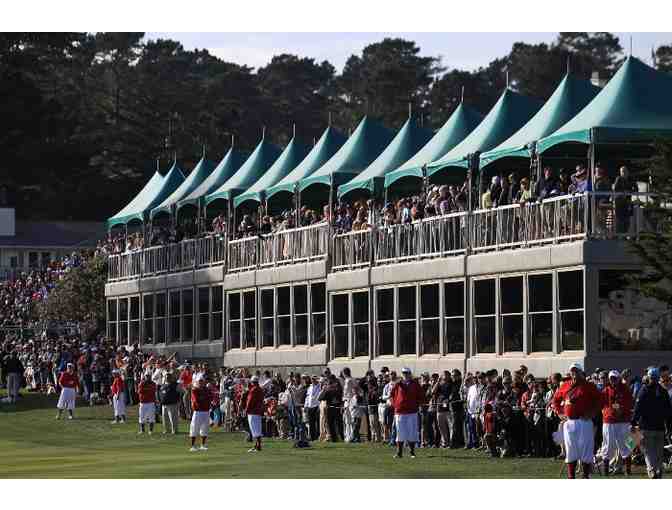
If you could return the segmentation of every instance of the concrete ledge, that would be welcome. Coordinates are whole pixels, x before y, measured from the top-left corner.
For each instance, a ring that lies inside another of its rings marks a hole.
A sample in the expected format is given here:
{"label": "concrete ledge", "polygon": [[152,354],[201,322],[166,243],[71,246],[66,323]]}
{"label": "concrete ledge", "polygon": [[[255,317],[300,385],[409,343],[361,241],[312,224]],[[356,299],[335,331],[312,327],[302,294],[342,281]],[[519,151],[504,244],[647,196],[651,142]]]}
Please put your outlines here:
{"label": "concrete ledge", "polygon": [[327,275],[326,265],[326,261],[316,261],[314,262],[302,263],[298,264],[278,266],[270,268],[260,269],[256,272],[256,284],[259,286],[265,286],[319,279],[325,279]]}
{"label": "concrete ledge", "polygon": [[462,255],[458,256],[436,259],[428,259],[416,261],[379,266],[371,268],[371,285],[384,285],[398,283],[413,282],[437,279],[463,277],[465,273],[465,257]]}
{"label": "concrete ledge", "polygon": [[225,290],[229,291],[230,290],[242,289],[246,288],[255,287],[256,283],[256,271],[245,271],[247,272],[231,273],[224,275],[223,281]]}
{"label": "concrete ledge", "polygon": [[224,360],[223,365],[230,367],[249,367],[256,366],[256,350],[252,349],[233,349],[224,353]]}
{"label": "concrete ledge", "polygon": [[194,283],[197,285],[216,284],[221,283],[223,279],[224,271],[223,265],[221,266],[215,266],[196,270],[193,274]]}
{"label": "concrete ledge", "polygon": [[324,366],[327,362],[327,350],[325,345],[309,347],[302,346],[296,347],[263,348],[257,351],[257,356],[256,358],[258,366],[310,366],[319,365]]}
{"label": "concrete ledge", "polygon": [[367,268],[350,271],[346,271],[335,273],[330,273],[327,277],[327,291],[337,291],[361,288],[370,286],[370,270],[367,266]]}

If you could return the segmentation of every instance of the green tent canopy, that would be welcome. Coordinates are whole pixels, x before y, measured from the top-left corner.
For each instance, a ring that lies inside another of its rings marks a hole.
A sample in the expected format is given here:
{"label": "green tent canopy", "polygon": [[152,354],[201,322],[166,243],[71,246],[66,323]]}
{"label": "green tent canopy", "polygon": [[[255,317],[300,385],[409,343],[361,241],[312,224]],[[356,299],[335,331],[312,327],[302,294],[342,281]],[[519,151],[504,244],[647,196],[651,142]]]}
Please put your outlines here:
{"label": "green tent canopy", "polygon": [[[184,176],[175,161],[172,166],[163,178],[157,179],[158,170],[154,175],[140,193],[123,209],[119,213],[108,220],[108,228],[120,224],[126,224],[133,220],[145,221],[147,215],[154,207],[162,202],[184,181]],[[153,180],[154,184],[150,187]]]}
{"label": "green tent canopy", "polygon": [[386,174],[397,168],[420,150],[432,137],[432,131],[419,127],[413,118],[409,118],[400,129],[395,137],[380,155],[362,172],[346,183],[338,187],[338,194],[339,198],[357,190],[374,194],[379,194],[382,190]]}
{"label": "green tent canopy", "polygon": [[459,167],[464,168],[468,167],[467,159],[468,155],[477,152],[482,152],[492,149],[510,136],[523,126],[541,108],[541,103],[537,100],[520,95],[507,88],[502,94],[496,103],[480,124],[461,142],[440,159],[429,164],[427,168],[427,175],[431,176],[447,167]]}
{"label": "green tent canopy", "polygon": [[531,158],[531,145],[540,139],[552,133],[576,115],[602,90],[586,80],[567,75],[561,82],[546,103],[525,125],[506,140],[493,149],[480,154],[480,169],[498,160],[511,157],[524,158]]}
{"label": "green tent canopy", "polygon": [[150,214],[151,218],[162,212],[170,214],[173,208],[181,199],[185,198],[203,182],[211,173],[215,165],[203,156],[191,172],[177,188],[161,203],[157,207],[153,208]]}
{"label": "green tent canopy", "polygon": [[339,150],[323,165],[310,176],[301,180],[299,184],[299,190],[303,193],[308,188],[316,184],[320,184],[328,186],[333,182],[333,186],[336,187],[348,181],[365,169],[372,161],[378,157],[391,141],[395,134],[367,116],[365,116],[352,134]]}
{"label": "green tent canopy", "polygon": [[298,141],[294,136],[274,163],[254,184],[243,193],[237,196],[234,200],[234,207],[239,207],[243,202],[248,201],[262,202],[266,195],[266,191],[271,187],[278,183],[300,164],[310,151],[310,147]]}
{"label": "green tent canopy", "polygon": [[129,221],[136,218],[142,220],[144,212],[149,209],[148,204],[150,204],[157,193],[164,178],[157,169],[153,175],[138,194],[119,212],[107,220],[108,230],[117,225],[124,225]]}
{"label": "green tent canopy", "polygon": [[444,124],[424,147],[411,158],[398,168],[385,175],[385,188],[389,187],[398,180],[407,177],[423,178],[422,166],[436,160],[448,152],[470,134],[477,125],[483,120],[483,116],[475,110],[461,102],[458,107]]}
{"label": "green tent canopy", "polygon": [[231,147],[224,157],[207,178],[188,195],[179,201],[177,207],[178,209],[189,204],[197,205],[206,195],[214,191],[227,181],[240,167],[250,154],[248,154],[237,150]]}
{"label": "green tent canopy", "polygon": [[672,136],[672,75],[653,69],[631,55],[604,88],[582,111],[552,134],[540,140],[537,145],[537,151],[542,153],[557,145],[568,142],[588,144],[651,142],[658,138]]}
{"label": "green tent canopy", "polygon": [[207,205],[218,199],[223,199],[229,201],[239,194],[245,191],[253,184],[267,171],[280,155],[281,151],[278,147],[263,138],[252,153],[239,169],[223,184],[213,192],[205,196],[205,204]]}
{"label": "green tent canopy", "polygon": [[342,146],[346,142],[346,138],[342,133],[331,126],[328,126],[320,138],[303,161],[287,175],[275,185],[269,188],[265,194],[268,201],[275,195],[282,192],[294,193],[296,185],[303,179],[311,175],[331,158]]}

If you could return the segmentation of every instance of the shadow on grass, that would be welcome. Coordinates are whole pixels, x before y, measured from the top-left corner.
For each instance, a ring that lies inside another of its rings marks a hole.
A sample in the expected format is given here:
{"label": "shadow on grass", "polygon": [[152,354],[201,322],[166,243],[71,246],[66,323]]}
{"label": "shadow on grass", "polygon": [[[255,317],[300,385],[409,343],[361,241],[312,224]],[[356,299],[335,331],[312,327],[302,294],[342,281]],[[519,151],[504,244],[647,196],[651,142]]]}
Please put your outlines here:
{"label": "shadow on grass", "polygon": [[[8,414],[25,412],[37,410],[50,409],[56,410],[58,399],[57,395],[47,395],[40,393],[22,392],[19,398],[15,404],[4,403],[0,403],[0,413],[4,413]],[[77,407],[89,407],[89,404],[83,399],[78,397],[76,404]],[[4,393],[0,396],[0,400],[6,396]],[[105,407],[101,405],[96,407]]]}

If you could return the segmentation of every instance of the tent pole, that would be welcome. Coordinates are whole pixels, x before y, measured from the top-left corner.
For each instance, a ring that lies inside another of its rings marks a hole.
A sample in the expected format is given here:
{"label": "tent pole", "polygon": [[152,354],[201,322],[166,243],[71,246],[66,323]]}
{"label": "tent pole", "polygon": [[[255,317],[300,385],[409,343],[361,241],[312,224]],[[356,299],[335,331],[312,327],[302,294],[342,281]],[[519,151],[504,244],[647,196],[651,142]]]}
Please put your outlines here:
{"label": "tent pole", "polygon": [[296,211],[296,227],[298,228],[300,225],[300,217],[301,203],[301,199],[299,187],[298,183],[296,183],[294,187],[294,203]]}
{"label": "tent pole", "polygon": [[469,158],[468,173],[467,177],[468,193],[468,212],[471,213],[473,209],[473,195],[472,197],[473,191],[473,157],[470,153]]}

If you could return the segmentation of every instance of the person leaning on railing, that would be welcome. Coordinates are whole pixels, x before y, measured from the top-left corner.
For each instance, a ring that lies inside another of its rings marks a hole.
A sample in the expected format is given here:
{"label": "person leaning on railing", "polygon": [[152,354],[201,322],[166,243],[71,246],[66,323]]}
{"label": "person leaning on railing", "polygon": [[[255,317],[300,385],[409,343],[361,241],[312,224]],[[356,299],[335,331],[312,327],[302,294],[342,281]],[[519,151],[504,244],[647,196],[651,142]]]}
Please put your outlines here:
{"label": "person leaning on railing", "polygon": [[612,188],[615,193],[623,193],[623,195],[618,195],[614,197],[614,207],[617,233],[628,233],[630,226],[630,220],[633,213],[632,204],[632,197],[629,193],[636,193],[638,190],[636,183],[631,180],[629,176],[629,172],[627,166],[622,166],[619,170],[619,175],[615,180]]}

